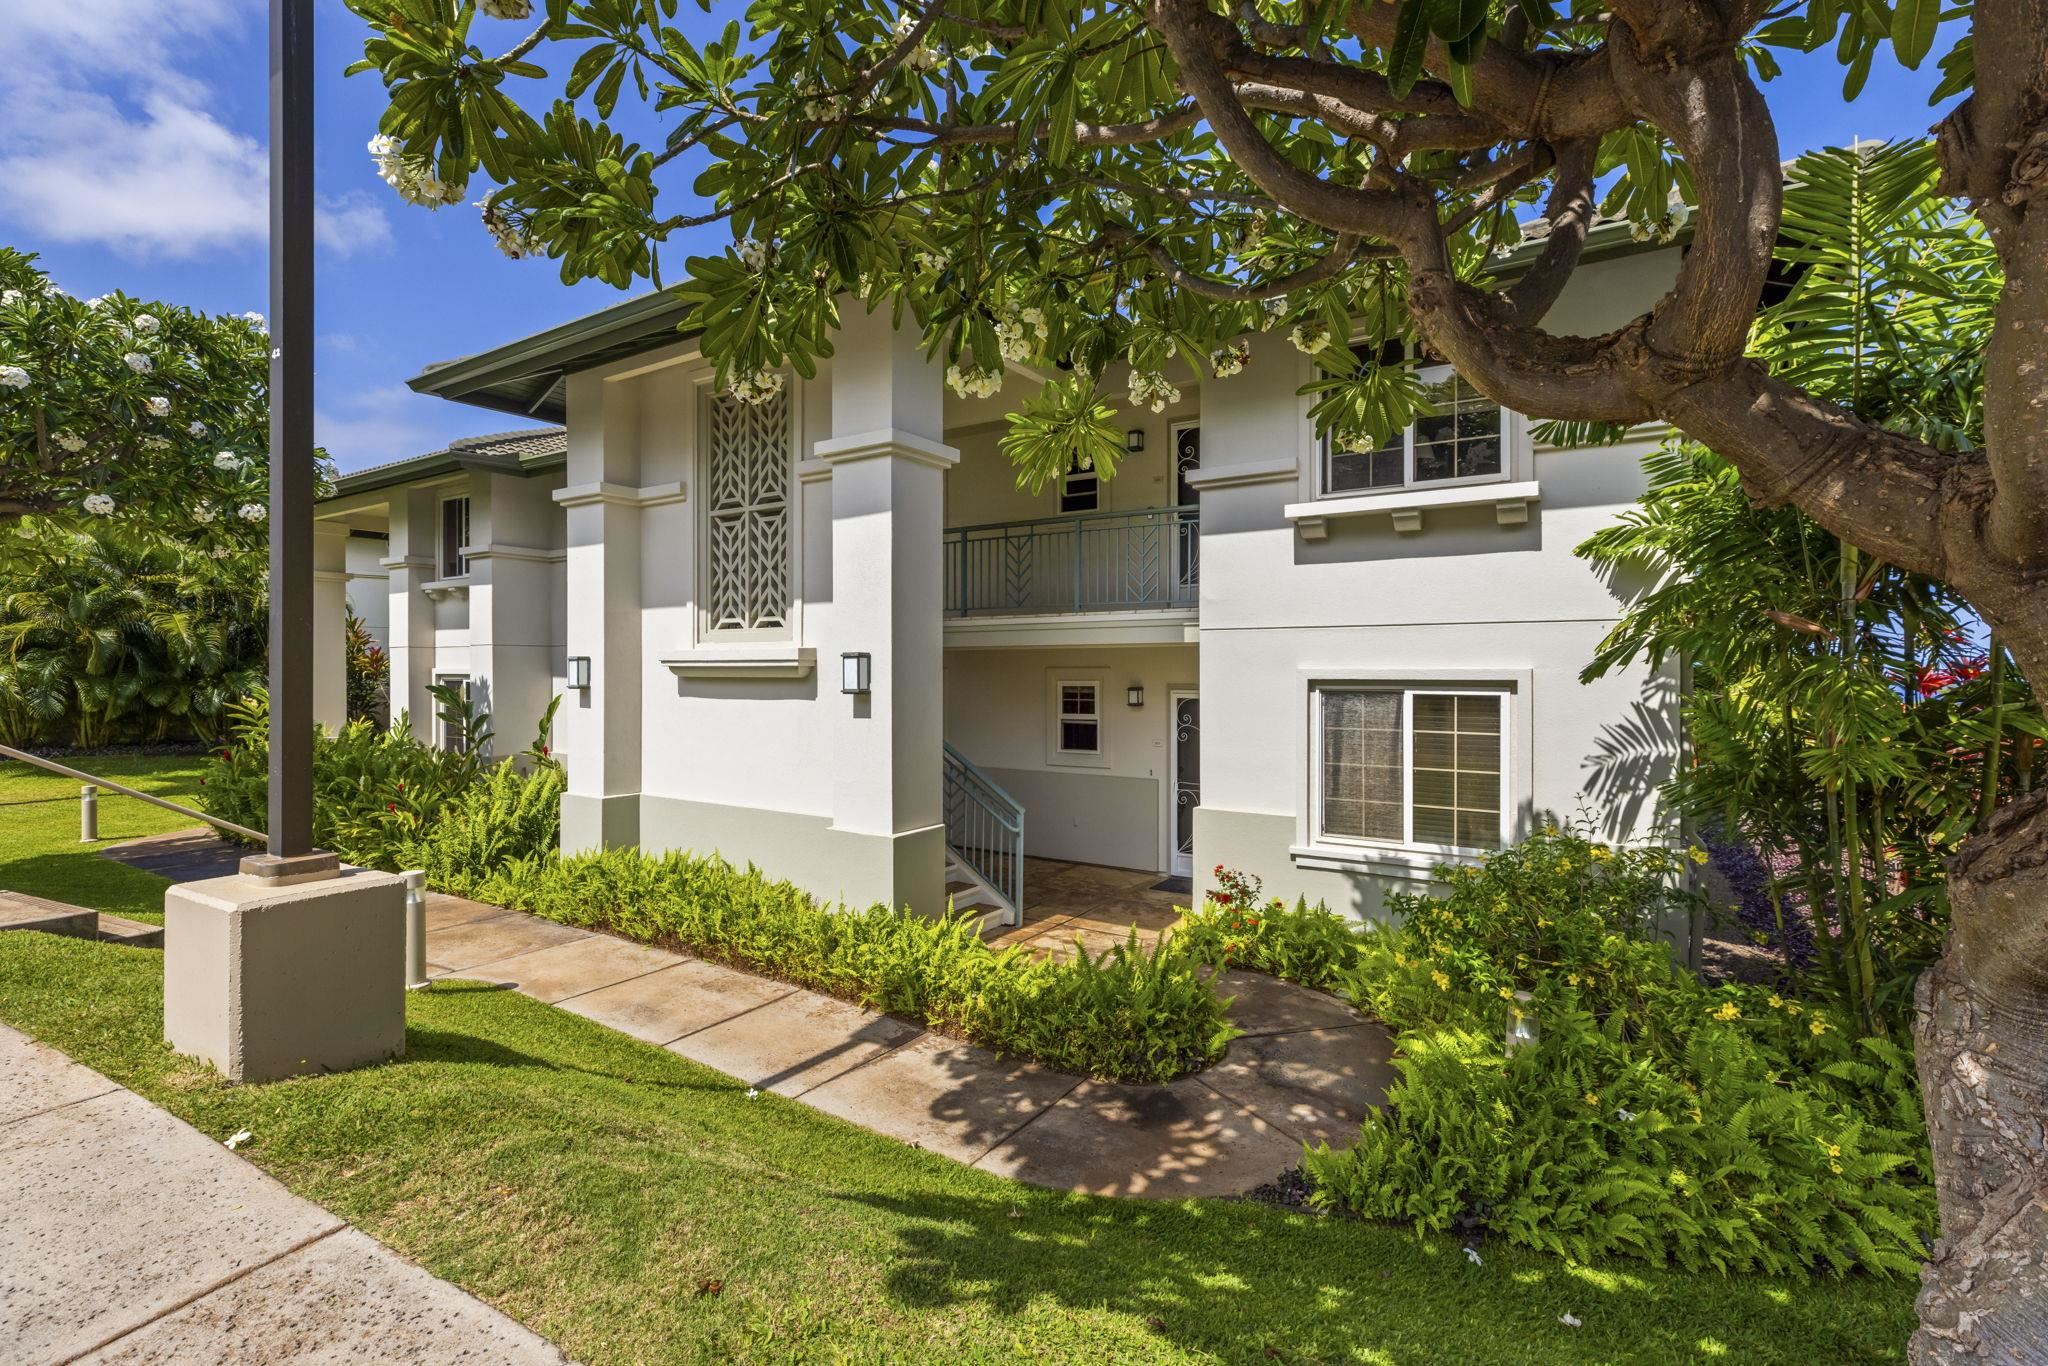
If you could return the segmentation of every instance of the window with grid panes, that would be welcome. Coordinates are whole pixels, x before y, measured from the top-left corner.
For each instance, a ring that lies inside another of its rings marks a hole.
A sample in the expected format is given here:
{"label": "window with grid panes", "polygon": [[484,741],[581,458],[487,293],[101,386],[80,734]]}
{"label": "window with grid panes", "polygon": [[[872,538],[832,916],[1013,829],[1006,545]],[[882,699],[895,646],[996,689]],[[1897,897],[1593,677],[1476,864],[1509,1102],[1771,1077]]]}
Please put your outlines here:
{"label": "window with grid panes", "polygon": [[1504,698],[1499,692],[1458,692],[1423,689],[1329,687],[1319,690],[1318,835],[1327,838],[1473,849],[1499,846],[1503,822]]}

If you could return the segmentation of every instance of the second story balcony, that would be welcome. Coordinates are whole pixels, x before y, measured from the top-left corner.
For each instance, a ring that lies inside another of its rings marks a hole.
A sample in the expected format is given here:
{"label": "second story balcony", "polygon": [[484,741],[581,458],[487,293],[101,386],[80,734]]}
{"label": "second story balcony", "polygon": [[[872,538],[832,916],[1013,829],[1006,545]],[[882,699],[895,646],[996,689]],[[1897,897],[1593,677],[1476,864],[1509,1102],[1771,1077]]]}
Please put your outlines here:
{"label": "second story balcony", "polygon": [[945,611],[952,616],[990,616],[1179,610],[1194,611],[1198,596],[1199,548],[1198,508],[1192,505],[1124,511],[1106,511],[949,529],[944,533]]}

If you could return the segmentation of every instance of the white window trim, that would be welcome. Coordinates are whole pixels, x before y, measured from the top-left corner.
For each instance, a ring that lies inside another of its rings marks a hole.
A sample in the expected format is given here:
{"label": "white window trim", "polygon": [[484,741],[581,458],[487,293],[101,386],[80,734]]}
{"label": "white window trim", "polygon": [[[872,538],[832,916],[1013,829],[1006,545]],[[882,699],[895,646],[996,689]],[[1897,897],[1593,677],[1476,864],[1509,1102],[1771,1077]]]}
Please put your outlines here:
{"label": "white window trim", "polygon": [[[1524,467],[1525,425],[1520,416],[1503,405],[1497,405],[1500,415],[1501,468],[1497,473],[1421,481],[1415,479],[1416,425],[1413,421],[1402,432],[1402,483],[1378,488],[1335,490],[1327,487],[1329,461],[1334,452],[1329,435],[1314,438],[1315,453],[1309,497],[1316,499],[1363,499],[1392,495],[1412,495],[1505,482],[1515,479]],[[1448,365],[1434,365],[1417,370],[1417,379],[1424,384],[1436,384],[1455,377],[1454,368]]]}
{"label": "white window trim", "polygon": [[[1087,470],[1069,469],[1062,477],[1056,489],[1054,503],[1057,516],[1079,516],[1106,510],[1102,498],[1103,490],[1099,472],[1093,469]],[[1095,503],[1094,507],[1068,510],[1064,506],[1067,497],[1071,496],[1070,482],[1077,478],[1086,478],[1092,480]]]}
{"label": "white window trim", "polygon": [[[1432,869],[1442,864],[1477,865],[1487,852],[1404,841],[1373,841],[1321,835],[1321,693],[1326,689],[1397,689],[1423,693],[1502,692],[1502,842],[1511,842],[1530,824],[1533,798],[1533,670],[1441,668],[1391,670],[1353,669],[1301,670],[1296,683],[1296,769],[1299,781],[1295,843],[1289,851],[1298,867],[1427,879]],[[1406,725],[1408,705],[1404,699],[1403,827],[1410,821],[1412,727]]]}
{"label": "white window trim", "polygon": [[[1053,767],[1105,768],[1111,766],[1110,718],[1107,714],[1105,700],[1109,695],[1108,670],[1057,666],[1046,670],[1046,727],[1045,752],[1047,765]],[[1062,749],[1062,689],[1067,686],[1086,686],[1094,689],[1097,749],[1090,751]]]}
{"label": "white window trim", "polygon": [[[433,673],[433,682],[437,687],[460,683],[465,685],[465,698],[473,703],[474,676],[464,671],[437,672]],[[433,744],[436,749],[448,752],[448,729],[439,702],[430,698],[433,717]]]}
{"label": "white window trim", "polygon": [[[436,529],[435,533],[437,584],[450,585],[465,583],[470,576],[470,558],[464,553],[471,536],[471,527],[474,508],[470,493],[441,494],[436,503]],[[464,503],[462,544],[452,547],[447,544],[447,505],[454,502]],[[455,572],[448,572],[451,552],[457,565]]]}
{"label": "white window trim", "polygon": [[[1103,739],[1102,690],[1099,682],[1085,679],[1062,679],[1056,686],[1058,708],[1055,714],[1054,746],[1057,753],[1072,756],[1099,757],[1103,752]],[[1064,742],[1064,725],[1086,721],[1094,723],[1095,731],[1095,745],[1088,749],[1069,748]],[[1065,690],[1069,688],[1087,689],[1092,698],[1092,710],[1085,713],[1068,713],[1065,709]]]}
{"label": "white window trim", "polygon": [[[709,497],[701,495],[689,525],[694,539],[689,643],[672,658],[686,662],[699,659],[715,662],[728,655],[739,660],[767,656],[779,660],[784,652],[757,647],[803,642],[805,501],[816,479],[807,476],[804,459],[806,386],[794,373],[784,372],[789,412],[789,565],[790,601],[787,627],[767,630],[712,630],[708,605],[711,543]],[[701,492],[710,488],[705,464],[710,454],[710,404],[719,397],[711,385],[715,374],[707,369],[694,378],[693,448],[687,462]],[[811,670],[806,667],[786,676],[806,676]],[[729,676],[749,676],[727,669]]]}

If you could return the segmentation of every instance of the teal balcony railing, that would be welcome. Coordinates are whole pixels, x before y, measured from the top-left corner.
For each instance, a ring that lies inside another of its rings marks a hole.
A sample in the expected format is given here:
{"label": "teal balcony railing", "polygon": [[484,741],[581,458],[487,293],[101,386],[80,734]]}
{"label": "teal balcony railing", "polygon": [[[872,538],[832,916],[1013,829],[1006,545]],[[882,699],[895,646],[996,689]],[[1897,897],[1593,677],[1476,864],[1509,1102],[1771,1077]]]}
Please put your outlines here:
{"label": "teal balcony railing", "polygon": [[1197,507],[1181,506],[1130,511],[1112,511],[956,528],[944,533],[945,608],[954,615],[1077,613],[1194,608],[1198,599],[1199,523]]}

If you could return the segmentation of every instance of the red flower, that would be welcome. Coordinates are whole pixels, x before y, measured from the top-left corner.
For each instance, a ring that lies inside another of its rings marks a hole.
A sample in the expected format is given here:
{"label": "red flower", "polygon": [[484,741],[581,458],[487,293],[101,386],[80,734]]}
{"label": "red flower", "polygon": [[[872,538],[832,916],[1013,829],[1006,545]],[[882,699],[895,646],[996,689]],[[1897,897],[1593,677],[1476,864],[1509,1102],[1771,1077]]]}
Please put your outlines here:
{"label": "red flower", "polygon": [[1223,875],[1225,871],[1224,865],[1220,863],[1214,867],[1214,874],[1219,877]]}
{"label": "red flower", "polygon": [[542,758],[549,758],[551,754],[551,747],[546,744],[542,744],[539,751]]}
{"label": "red flower", "polygon": [[224,760],[232,760],[232,749],[223,749],[220,753],[220,758]]}
{"label": "red flower", "polygon": [[396,807],[395,802],[387,803],[387,810],[391,812],[396,812]]}
{"label": "red flower", "polygon": [[402,791],[405,787],[405,783],[402,779],[397,781],[397,789]]}
{"label": "red flower", "polygon": [[1924,696],[1931,696],[1958,681],[1955,674],[1931,669],[1926,669],[1919,672],[1916,681],[1919,692]]}
{"label": "red flower", "polygon": [[206,784],[206,779],[202,778],[199,779],[199,784],[203,786]]}
{"label": "red flower", "polygon": [[1217,903],[1223,905],[1229,905],[1231,901],[1230,893],[1219,891],[1212,894],[1212,900]]}

